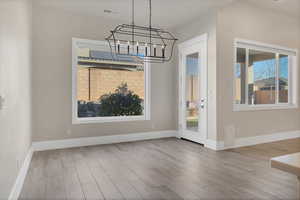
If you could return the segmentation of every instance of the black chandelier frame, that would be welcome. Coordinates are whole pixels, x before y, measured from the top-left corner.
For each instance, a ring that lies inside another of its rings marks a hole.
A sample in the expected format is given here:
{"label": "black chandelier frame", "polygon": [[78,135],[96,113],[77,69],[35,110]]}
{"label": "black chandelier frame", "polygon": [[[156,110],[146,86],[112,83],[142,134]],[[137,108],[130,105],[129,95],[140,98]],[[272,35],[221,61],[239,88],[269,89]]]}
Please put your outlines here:
{"label": "black chandelier frame", "polygon": [[[118,59],[118,57],[130,56],[134,56],[138,58],[143,62],[160,63],[169,62],[172,58],[175,44],[178,39],[174,37],[172,33],[159,28],[152,27],[152,0],[149,0],[149,27],[135,25],[134,18],[134,0],[132,0],[132,24],[121,24],[116,26],[114,30],[110,31],[110,35],[105,39],[109,44],[113,59]],[[127,40],[122,38],[132,36]],[[145,39],[141,41],[136,38],[142,38]]]}

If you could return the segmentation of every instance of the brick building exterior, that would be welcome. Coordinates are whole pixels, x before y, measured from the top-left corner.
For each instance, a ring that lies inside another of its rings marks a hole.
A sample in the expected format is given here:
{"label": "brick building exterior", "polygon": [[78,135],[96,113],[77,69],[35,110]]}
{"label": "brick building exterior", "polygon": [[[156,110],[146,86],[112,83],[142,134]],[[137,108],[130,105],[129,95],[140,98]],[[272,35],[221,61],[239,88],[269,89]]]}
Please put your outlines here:
{"label": "brick building exterior", "polygon": [[131,71],[111,69],[94,68],[90,68],[90,73],[89,68],[85,67],[78,67],[77,96],[78,101],[98,101],[101,96],[106,94],[115,92],[118,86],[119,86],[123,83],[127,83],[129,90],[133,91],[136,94],[143,100],[145,95],[144,92],[144,71]]}

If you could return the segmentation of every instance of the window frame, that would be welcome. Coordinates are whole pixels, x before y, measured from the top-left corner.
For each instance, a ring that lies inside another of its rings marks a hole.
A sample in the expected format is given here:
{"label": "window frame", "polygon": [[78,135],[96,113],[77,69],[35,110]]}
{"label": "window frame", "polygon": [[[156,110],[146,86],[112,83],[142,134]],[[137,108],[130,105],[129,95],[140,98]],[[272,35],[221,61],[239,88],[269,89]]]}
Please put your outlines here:
{"label": "window frame", "polygon": [[72,38],[72,124],[79,124],[102,123],[116,122],[137,121],[142,121],[151,120],[150,114],[151,84],[150,79],[151,81],[151,76],[150,63],[148,62],[144,63],[144,90],[145,94],[144,103],[144,114],[139,116],[128,116],[98,117],[80,118],[78,117],[77,92],[77,82],[78,58],[76,50],[79,47],[86,47],[95,48],[103,50],[109,47],[106,41],[91,40],[85,39],[76,38]]}
{"label": "window frame", "polygon": [[[246,111],[267,110],[290,109],[297,109],[298,107],[298,49],[293,49],[280,46],[263,43],[249,40],[242,39],[236,38],[234,42],[233,71],[233,111]],[[245,104],[237,104],[235,99],[236,95],[236,74],[237,52],[237,48],[242,48],[246,49],[246,66],[248,66],[249,60],[249,49],[254,50],[272,53],[276,54],[276,95],[275,104],[264,104],[248,105],[248,78],[247,74],[248,70],[246,70],[246,80],[245,78],[246,85],[245,89],[246,91],[246,97]],[[280,54],[289,56],[288,77],[288,103],[279,103],[279,95],[278,91],[279,85],[279,61],[278,57]]]}

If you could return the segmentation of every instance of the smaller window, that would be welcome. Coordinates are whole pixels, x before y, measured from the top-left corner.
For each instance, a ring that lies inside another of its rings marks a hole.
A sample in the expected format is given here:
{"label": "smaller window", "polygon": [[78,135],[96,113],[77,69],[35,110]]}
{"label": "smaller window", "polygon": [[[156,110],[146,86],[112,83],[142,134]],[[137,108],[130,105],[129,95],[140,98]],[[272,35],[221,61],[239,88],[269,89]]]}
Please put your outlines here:
{"label": "smaller window", "polygon": [[278,108],[290,108],[297,107],[296,102],[297,93],[295,89],[296,72],[292,77],[292,72],[296,67],[296,50],[292,50],[290,49],[243,40],[236,40],[235,45],[235,52],[234,83],[235,96],[234,97],[234,106],[235,110],[269,109]]}
{"label": "smaller window", "polygon": [[249,49],[249,55],[248,53],[249,62],[247,66],[247,73],[248,77],[247,81],[248,93],[248,105],[271,104],[275,104],[276,92],[276,54],[267,52],[260,51]]}
{"label": "smaller window", "polygon": [[237,48],[237,58],[235,66],[235,82],[236,86],[235,103],[238,104],[244,104],[245,102],[245,95],[246,89],[245,91],[246,84],[245,79],[246,81],[246,72],[245,74],[246,66],[246,49],[242,48]]}
{"label": "smaller window", "polygon": [[289,75],[289,57],[286,55],[284,55],[280,54],[279,57],[279,103],[288,103],[289,101],[289,81],[288,83]]}

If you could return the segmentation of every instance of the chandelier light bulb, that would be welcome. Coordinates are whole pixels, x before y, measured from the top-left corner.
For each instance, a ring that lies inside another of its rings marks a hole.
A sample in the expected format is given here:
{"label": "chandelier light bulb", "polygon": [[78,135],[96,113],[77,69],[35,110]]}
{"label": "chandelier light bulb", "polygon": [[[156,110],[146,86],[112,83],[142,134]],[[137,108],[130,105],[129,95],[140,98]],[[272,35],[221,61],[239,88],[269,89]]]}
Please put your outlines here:
{"label": "chandelier light bulb", "polygon": [[130,51],[130,42],[128,40],[127,45],[127,52],[129,55]]}
{"label": "chandelier light bulb", "polygon": [[120,41],[118,39],[117,44],[117,48],[119,54],[120,52]]}
{"label": "chandelier light bulb", "polygon": [[139,42],[137,42],[136,45],[136,51],[138,55],[139,53]]}
{"label": "chandelier light bulb", "polygon": [[156,44],[153,45],[154,49],[154,57],[156,57]]}
{"label": "chandelier light bulb", "polygon": [[148,43],[144,43],[145,45],[145,55],[147,58],[148,54]]}

